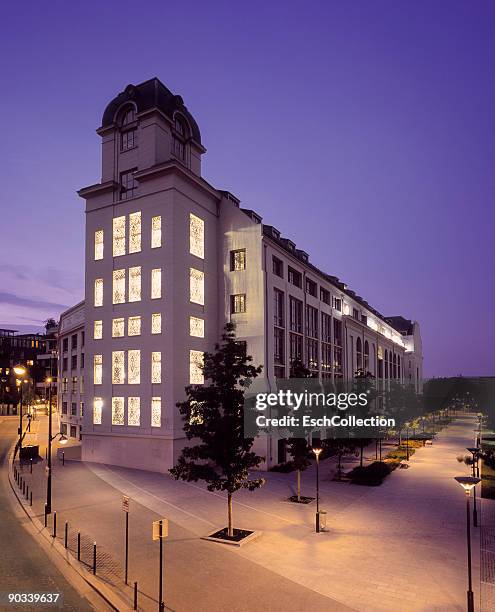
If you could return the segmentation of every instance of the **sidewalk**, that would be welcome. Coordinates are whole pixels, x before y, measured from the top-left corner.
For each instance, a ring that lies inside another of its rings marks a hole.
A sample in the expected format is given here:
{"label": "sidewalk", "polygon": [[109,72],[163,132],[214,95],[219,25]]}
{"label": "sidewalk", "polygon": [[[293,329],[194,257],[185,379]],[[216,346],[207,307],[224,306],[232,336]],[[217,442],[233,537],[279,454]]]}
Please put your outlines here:
{"label": "sidewalk", "polygon": [[[412,457],[410,470],[397,470],[379,487],[361,487],[332,481],[332,472],[323,461],[320,467],[321,507],[328,512],[329,532],[314,534],[314,505],[297,505],[284,501],[293,493],[294,474],[267,473],[268,485],[252,493],[243,491],[235,495],[234,518],[236,526],[264,531],[262,537],[238,550],[198,539],[226,523],[226,503],[223,494],[207,492],[201,484],[177,482],[165,475],[108,466],[67,462],[64,468],[54,460],[54,506],[62,521],[67,520],[85,533],[89,541],[101,542],[105,553],[102,570],[107,581],[122,583],[124,517],[120,507],[122,493],[131,496],[130,532],[131,536],[130,581],[138,580],[143,609],[156,609],[157,543],[151,541],[151,521],[164,517],[171,521],[170,536],[165,545],[165,593],[167,606],[178,611],[196,609],[200,601],[202,610],[255,610],[262,609],[296,611],[309,608],[313,610],[408,611],[463,611],[466,605],[465,496],[453,477],[469,470],[455,459],[472,443],[473,419],[463,418],[442,431],[432,447],[419,448]],[[44,467],[35,466],[33,480],[38,513],[42,514]],[[479,543],[474,529],[473,551],[475,599],[478,603]],[[314,475],[311,469],[303,474],[303,495],[314,495]]]}

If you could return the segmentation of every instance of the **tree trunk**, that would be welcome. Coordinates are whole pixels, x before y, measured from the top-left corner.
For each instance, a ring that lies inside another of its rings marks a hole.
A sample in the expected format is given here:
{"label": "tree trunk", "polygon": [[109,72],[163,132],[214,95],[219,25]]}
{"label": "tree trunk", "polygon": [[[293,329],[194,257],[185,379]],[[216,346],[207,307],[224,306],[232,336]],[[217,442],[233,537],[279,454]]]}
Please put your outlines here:
{"label": "tree trunk", "polygon": [[297,501],[300,502],[301,492],[301,470],[299,469],[296,471],[297,475]]}
{"label": "tree trunk", "polygon": [[233,531],[232,500],[232,493],[228,492],[228,536],[232,538],[234,534]]}

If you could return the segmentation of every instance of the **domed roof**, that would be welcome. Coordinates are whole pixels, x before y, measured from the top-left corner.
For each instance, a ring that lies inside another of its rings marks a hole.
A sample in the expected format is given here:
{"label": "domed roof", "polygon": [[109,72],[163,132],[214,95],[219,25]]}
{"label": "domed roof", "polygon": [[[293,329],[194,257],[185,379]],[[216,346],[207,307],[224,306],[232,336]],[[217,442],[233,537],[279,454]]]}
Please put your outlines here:
{"label": "domed roof", "polygon": [[122,105],[127,102],[134,102],[137,108],[138,113],[154,108],[158,108],[172,121],[174,114],[177,110],[186,118],[190,126],[193,139],[199,144],[201,144],[201,137],[199,128],[196,122],[185,106],[182,97],[174,94],[156,77],[137,85],[130,84],[109,103],[105,109],[102,119],[102,128],[110,126],[115,122],[115,114]]}

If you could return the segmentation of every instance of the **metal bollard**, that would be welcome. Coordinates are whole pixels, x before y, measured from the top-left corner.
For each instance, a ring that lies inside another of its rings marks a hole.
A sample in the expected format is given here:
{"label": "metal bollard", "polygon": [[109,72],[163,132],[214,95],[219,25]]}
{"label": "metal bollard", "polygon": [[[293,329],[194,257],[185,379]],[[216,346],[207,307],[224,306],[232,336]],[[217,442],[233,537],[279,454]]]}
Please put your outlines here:
{"label": "metal bollard", "polygon": [[14,467],[14,477],[16,480],[17,476],[17,469],[15,465]]}
{"label": "metal bollard", "polygon": [[44,511],[44,526],[46,529],[47,525],[47,506],[45,502]]}
{"label": "metal bollard", "polygon": [[66,550],[68,547],[68,523],[66,520],[65,525],[65,532],[64,543]]}
{"label": "metal bollard", "polygon": [[32,490],[30,493],[30,505],[32,508]]}
{"label": "metal bollard", "polygon": [[29,486],[27,486],[26,489],[26,496],[25,494],[26,500],[29,498]]}
{"label": "metal bollard", "polygon": [[65,454],[63,450],[62,452],[62,464],[64,467],[65,463]]}
{"label": "metal bollard", "polygon": [[22,492],[25,497],[26,484],[25,480],[23,480]]}
{"label": "metal bollard", "polygon": [[93,547],[93,574],[96,575],[96,567],[97,551],[97,547],[96,542],[94,542]]}
{"label": "metal bollard", "polygon": [[137,588],[138,583],[136,582],[134,582],[134,597],[133,610],[137,610],[138,608],[138,586]]}
{"label": "metal bollard", "polygon": [[80,561],[81,545],[81,536],[80,532],[78,532],[77,537],[77,560]]}
{"label": "metal bollard", "polygon": [[56,538],[57,532],[57,515],[56,511],[54,511],[53,516],[53,530],[52,537],[55,538]]}
{"label": "metal bollard", "polygon": [[30,472],[32,475],[33,467],[33,460],[34,459],[30,458]]}

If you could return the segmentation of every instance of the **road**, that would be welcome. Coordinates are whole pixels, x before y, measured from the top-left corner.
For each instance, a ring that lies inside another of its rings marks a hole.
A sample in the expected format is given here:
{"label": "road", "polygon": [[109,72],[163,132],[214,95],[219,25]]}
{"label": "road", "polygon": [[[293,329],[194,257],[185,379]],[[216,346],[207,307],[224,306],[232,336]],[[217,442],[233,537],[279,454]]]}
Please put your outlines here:
{"label": "road", "polygon": [[[18,519],[11,511],[11,504],[7,496],[12,494],[4,487],[3,478],[0,487],[0,539],[2,543],[0,559],[0,593],[19,592],[42,592],[59,593],[63,595],[63,609],[81,612],[89,611],[94,609],[68,582],[47,556],[43,550],[21,525]],[[3,462],[17,434],[17,420],[9,417],[5,418],[0,417],[0,463],[3,470],[8,469]],[[1,609],[44,610],[55,609],[52,607],[41,606],[34,608],[23,605]]]}

